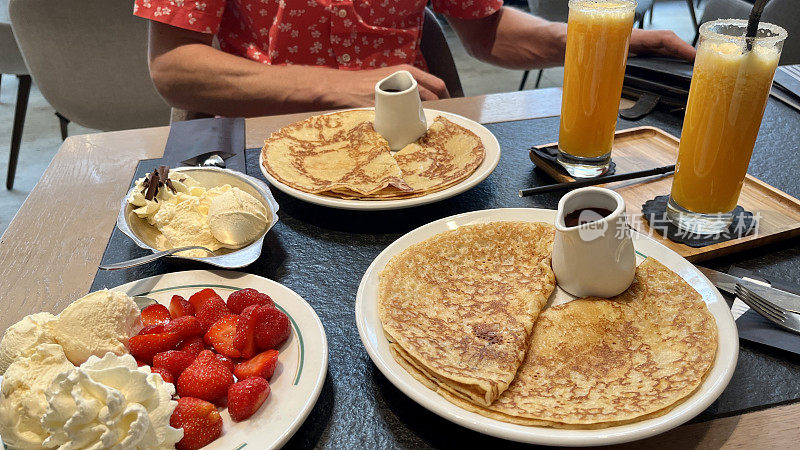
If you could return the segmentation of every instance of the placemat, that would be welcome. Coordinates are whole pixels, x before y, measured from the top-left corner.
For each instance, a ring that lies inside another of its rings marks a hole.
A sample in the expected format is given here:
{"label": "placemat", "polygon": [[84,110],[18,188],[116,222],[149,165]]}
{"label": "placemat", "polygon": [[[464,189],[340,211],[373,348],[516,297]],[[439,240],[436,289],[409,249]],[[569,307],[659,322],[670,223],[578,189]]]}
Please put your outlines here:
{"label": "placemat", "polygon": [[[554,117],[486,125],[496,136],[503,151],[500,163],[492,175],[471,190],[441,202],[403,210],[372,212],[338,210],[305,203],[272,189],[280,207],[280,220],[266,237],[262,256],[253,264],[241,270],[275,280],[296,291],[314,307],[326,329],[330,347],[329,373],[318,403],[303,426],[289,443],[286,448],[312,448],[332,429],[369,429],[345,436],[337,432],[337,444],[343,446],[453,447],[458,446],[501,445],[514,448],[514,444],[471,431],[449,422],[424,409],[396,388],[375,368],[361,344],[353,317],[355,297],[361,277],[376,256],[393,241],[410,230],[446,216],[475,210],[508,207],[531,207],[556,209],[561,193],[521,198],[516,193],[521,188],[551,183],[549,177],[533,167],[527,151],[532,145],[551,142],[557,138],[559,121]],[[800,400],[800,363],[794,355],[767,347],[742,341],[737,369],[728,387],[718,400],[694,420],[700,421]],[[201,263],[178,260],[163,260],[149,265],[114,272],[98,271],[91,290],[115,286],[134,280],[173,271],[211,268]],[[103,264],[147,254],[115,229],[103,257]],[[680,120],[661,113],[653,113],[639,122],[619,121],[619,130],[648,123],[679,135]],[[246,151],[247,174],[263,179],[258,166],[258,148]],[[139,178],[159,164],[158,160],[140,162],[135,176]],[[789,254],[789,267],[780,266],[791,280],[798,267]],[[748,257],[756,264],[773,264],[775,256],[760,260],[757,253]],[[800,128],[800,116],[781,126]],[[754,174],[771,183],[770,174]],[[771,101],[766,117],[777,107]],[[786,174],[775,172],[778,179]]]}

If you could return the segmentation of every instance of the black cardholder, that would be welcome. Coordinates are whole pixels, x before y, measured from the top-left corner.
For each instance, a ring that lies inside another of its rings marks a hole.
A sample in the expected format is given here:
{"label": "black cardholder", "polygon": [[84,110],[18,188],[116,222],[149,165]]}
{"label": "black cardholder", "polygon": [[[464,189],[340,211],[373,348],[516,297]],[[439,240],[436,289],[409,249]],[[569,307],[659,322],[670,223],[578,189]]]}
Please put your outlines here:
{"label": "black cardholder", "polygon": [[656,109],[674,113],[682,113],[686,106],[693,68],[692,64],[679,59],[660,57],[637,56],[628,58],[622,92],[623,97],[636,100],[636,104],[631,108],[620,110],[620,116],[629,120],[638,120]]}

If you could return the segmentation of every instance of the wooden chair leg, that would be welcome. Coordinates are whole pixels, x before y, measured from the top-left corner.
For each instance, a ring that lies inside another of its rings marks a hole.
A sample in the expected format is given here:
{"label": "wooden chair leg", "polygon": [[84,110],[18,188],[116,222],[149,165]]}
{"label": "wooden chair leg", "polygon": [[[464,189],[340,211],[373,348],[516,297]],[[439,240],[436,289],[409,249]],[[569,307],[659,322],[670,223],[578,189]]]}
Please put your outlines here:
{"label": "wooden chair leg", "polygon": [[528,77],[530,72],[529,70],[525,70],[520,84],[518,90],[518,91],[522,91],[524,88]]}
{"label": "wooden chair leg", "polygon": [[11,190],[13,187],[21,140],[23,130],[32,78],[28,75],[18,75],[19,83],[15,108],[15,113],[12,134],[6,185],[7,189]]}
{"label": "wooden chair leg", "polygon": [[58,118],[59,119],[60,129],[62,140],[62,141],[65,140],[68,134],[68,125],[71,121],[65,117],[58,112],[55,112],[55,114]]}

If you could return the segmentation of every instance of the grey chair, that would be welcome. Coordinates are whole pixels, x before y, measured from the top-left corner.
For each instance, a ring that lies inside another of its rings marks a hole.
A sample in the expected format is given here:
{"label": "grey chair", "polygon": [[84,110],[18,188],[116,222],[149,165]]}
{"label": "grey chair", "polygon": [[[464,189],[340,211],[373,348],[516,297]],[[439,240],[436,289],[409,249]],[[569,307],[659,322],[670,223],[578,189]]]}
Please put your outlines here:
{"label": "grey chair", "polygon": [[10,146],[9,160],[7,172],[6,186],[9,191],[13,188],[17,163],[18,159],[31,84],[31,79],[19,49],[10,24],[4,21],[0,21],[0,83],[2,74],[16,75],[18,79],[18,85]]}
{"label": "grey chair", "polygon": [[[533,14],[544,19],[555,22],[567,22],[569,10],[568,6],[569,0],[528,0],[529,11]],[[643,28],[645,13],[650,10],[650,20],[652,24],[652,19],[654,0],[638,0],[634,18],[634,22],[637,23],[639,28]],[[518,89],[519,91],[523,90],[530,74],[530,70],[524,71],[522,79]],[[538,69],[537,78],[535,82],[535,88],[539,87],[543,73],[543,69]]]}
{"label": "grey chair", "polygon": [[[796,0],[771,0],[766,5],[761,18],[762,21],[776,24],[787,30],[789,36],[784,43],[780,61],[780,65],[800,64],[800,3]],[[701,21],[703,23],[717,19],[732,18],[747,19],[753,6],[752,1],[738,0],[708,0]]]}
{"label": "grey chair", "polygon": [[9,10],[12,26],[27,66],[40,91],[62,118],[62,137],[65,137],[67,121],[73,121],[86,127],[107,131],[165,125],[169,123],[169,107],[157,93],[150,79],[147,62],[147,21],[133,16],[131,0],[9,0]]}
{"label": "grey chair", "polygon": [[[429,72],[443,80],[451,97],[463,97],[464,93],[454,60],[441,25],[435,15],[430,9],[426,8],[420,45],[420,50],[428,66]],[[171,122],[211,117],[209,114],[172,108]]]}

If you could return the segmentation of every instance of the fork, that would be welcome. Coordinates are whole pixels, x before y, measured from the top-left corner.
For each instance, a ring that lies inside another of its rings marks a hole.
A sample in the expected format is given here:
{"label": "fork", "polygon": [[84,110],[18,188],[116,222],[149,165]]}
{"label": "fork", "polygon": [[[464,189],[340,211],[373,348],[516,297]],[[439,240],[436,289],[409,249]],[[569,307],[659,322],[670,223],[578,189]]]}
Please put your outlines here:
{"label": "fork", "polygon": [[783,66],[782,68],[784,72],[785,73],[791,77],[799,81],[800,81],[800,68],[799,68],[792,66]]}
{"label": "fork", "polygon": [[767,300],[741,284],[737,283],[735,290],[737,297],[750,307],[768,320],[785,329],[795,333],[800,334],[800,314],[789,311]]}

